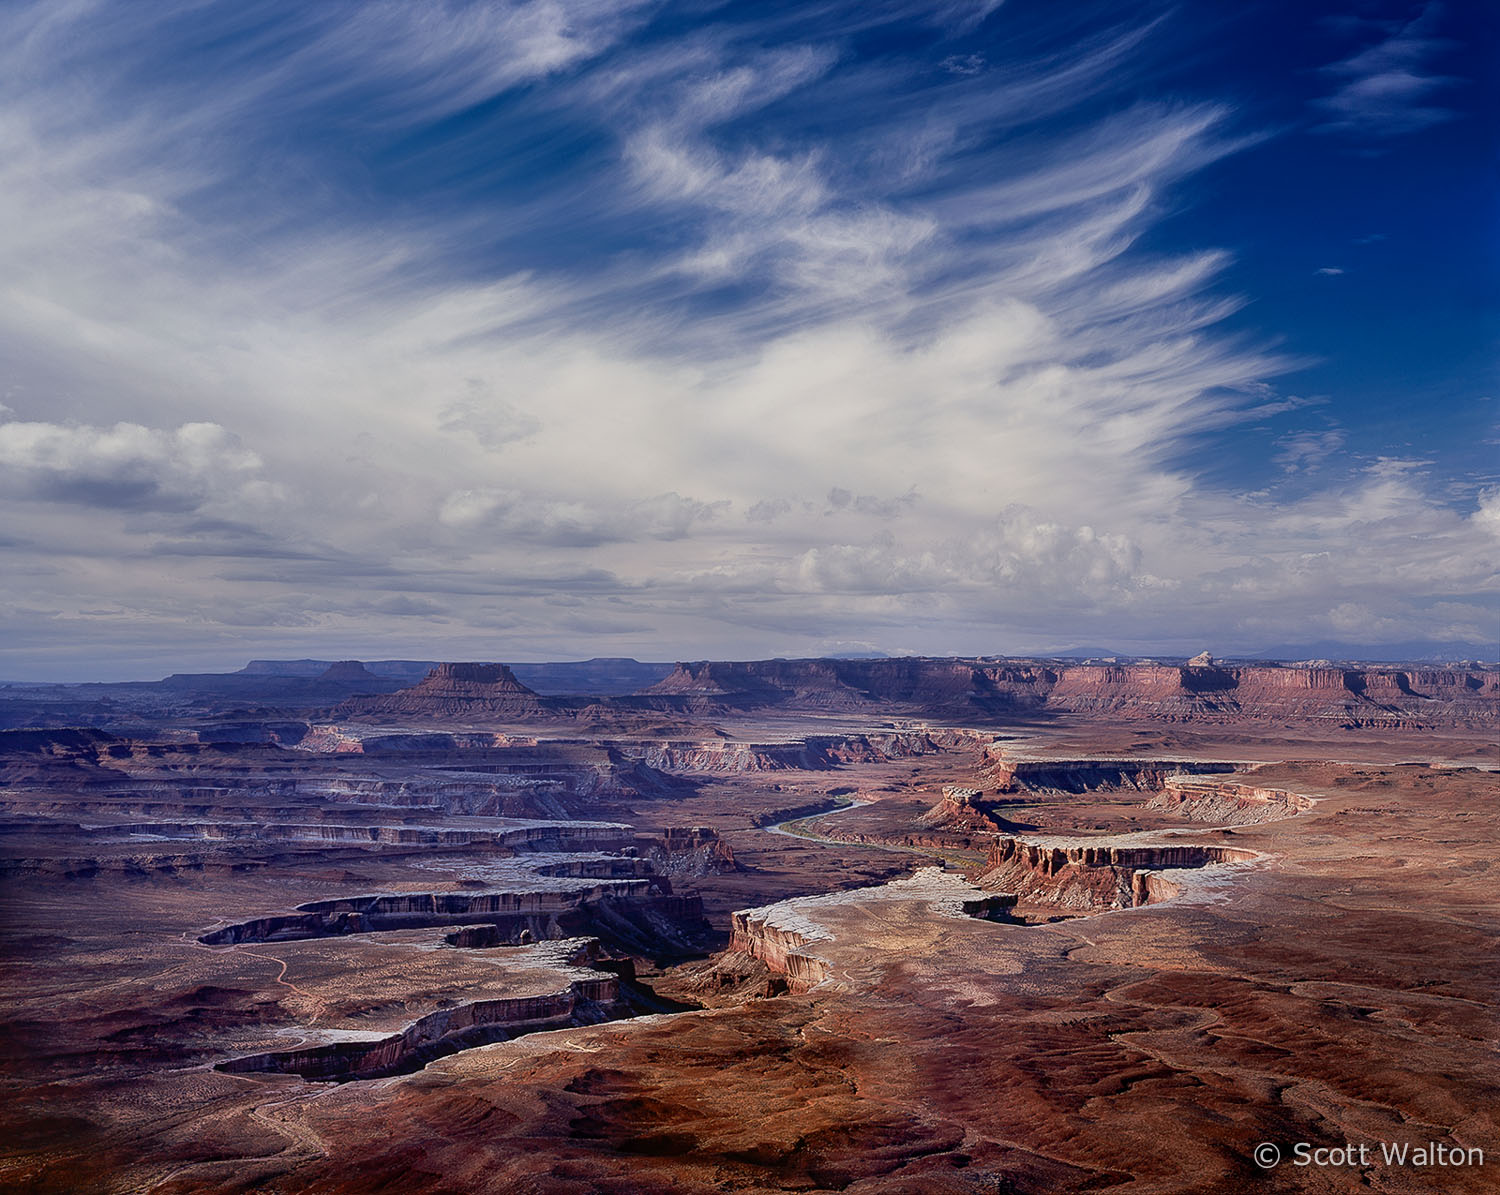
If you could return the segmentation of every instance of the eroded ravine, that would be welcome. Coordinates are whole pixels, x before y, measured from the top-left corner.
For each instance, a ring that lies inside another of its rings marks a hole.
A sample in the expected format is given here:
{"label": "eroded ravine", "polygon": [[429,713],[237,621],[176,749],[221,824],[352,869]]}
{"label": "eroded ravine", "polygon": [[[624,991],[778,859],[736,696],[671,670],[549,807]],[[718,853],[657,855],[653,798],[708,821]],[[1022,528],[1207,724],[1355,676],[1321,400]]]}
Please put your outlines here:
{"label": "eroded ravine", "polygon": [[307,1034],[325,1041],[288,1050],[247,1054],[218,1063],[214,1069],[229,1074],[295,1074],[305,1079],[341,1082],[385,1077],[417,1071],[432,1061],[465,1050],[533,1033],[604,1022],[660,1009],[647,1004],[629,988],[633,972],[628,959],[608,957],[595,938],[549,942],[532,948],[533,964],[547,966],[570,980],[557,991],[460,1003],[422,1016],[396,1032],[326,1031]]}
{"label": "eroded ravine", "polygon": [[[1017,906],[1049,906],[1068,916],[1093,916],[1180,899],[1188,887],[1205,894],[1232,878],[1234,870],[1265,861],[1266,856],[1253,849],[1184,839],[1292,817],[1312,807],[1313,798],[1222,777],[1239,772],[1239,764],[1198,763],[1185,773],[1182,764],[1157,761],[1039,760],[989,771],[1002,792],[1014,792],[1029,782],[1074,792],[1120,788],[1150,794],[1140,807],[1199,824],[1193,828],[1077,837],[994,834],[983,865],[964,876],[929,867],[906,880],[819,896],[798,898],[734,913],[729,951],[749,954],[786,979],[791,991],[808,992],[829,980],[832,965],[823,945],[835,937],[818,918],[818,909],[894,899],[929,899],[938,913],[1025,925]],[[846,840],[812,831],[807,823],[858,808],[861,802],[849,802],[827,813],[769,827],[826,846],[848,845]],[[985,810],[982,790],[947,785],[941,802],[929,814],[942,814],[945,804],[965,818]],[[890,849],[930,856],[941,853],[928,847],[886,844]]]}
{"label": "eroded ravine", "polygon": [[[701,951],[711,935],[697,892],[676,890],[665,872],[702,874],[717,867],[735,867],[733,855],[713,831],[699,829],[636,837],[623,854],[523,855],[501,860],[490,870],[492,882],[502,873],[509,882],[480,891],[400,892],[308,902],[291,913],[252,918],[204,932],[193,945],[235,951],[246,943],[299,943],[345,937],[377,949],[390,938],[409,942],[412,930],[444,930],[427,949],[457,950],[495,966],[500,989],[484,998],[452,1002],[389,1030],[360,1028],[358,1011],[320,1029],[302,1028],[303,1043],[292,1049],[256,1051],[218,1062],[214,1069],[229,1074],[294,1074],[310,1080],[344,1081],[384,1077],[418,1070],[436,1058],[517,1036],[679,1009],[636,982],[633,956]],[[323,1011],[324,1000],[297,986],[293,991]],[[523,977],[507,985],[508,973]]]}

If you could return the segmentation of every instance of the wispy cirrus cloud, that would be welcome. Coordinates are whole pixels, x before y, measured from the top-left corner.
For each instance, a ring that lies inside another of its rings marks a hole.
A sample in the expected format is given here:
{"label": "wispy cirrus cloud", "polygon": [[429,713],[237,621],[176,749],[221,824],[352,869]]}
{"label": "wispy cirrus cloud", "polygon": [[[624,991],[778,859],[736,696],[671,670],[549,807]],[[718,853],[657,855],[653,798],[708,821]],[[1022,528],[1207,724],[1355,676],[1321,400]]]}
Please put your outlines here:
{"label": "wispy cirrus cloud", "polygon": [[1323,431],[1305,430],[1283,436],[1278,442],[1279,450],[1273,459],[1285,472],[1294,473],[1315,469],[1340,452],[1346,441],[1346,434],[1339,428],[1331,428]]}
{"label": "wispy cirrus cloud", "polygon": [[1363,139],[1383,139],[1410,134],[1457,117],[1457,112],[1434,101],[1437,94],[1460,81],[1437,72],[1433,63],[1453,44],[1436,34],[1444,13],[1441,4],[1429,3],[1413,20],[1393,26],[1371,23],[1379,38],[1350,56],[1323,68],[1323,73],[1333,82],[1334,90],[1312,102],[1322,118],[1313,131],[1348,135]]}

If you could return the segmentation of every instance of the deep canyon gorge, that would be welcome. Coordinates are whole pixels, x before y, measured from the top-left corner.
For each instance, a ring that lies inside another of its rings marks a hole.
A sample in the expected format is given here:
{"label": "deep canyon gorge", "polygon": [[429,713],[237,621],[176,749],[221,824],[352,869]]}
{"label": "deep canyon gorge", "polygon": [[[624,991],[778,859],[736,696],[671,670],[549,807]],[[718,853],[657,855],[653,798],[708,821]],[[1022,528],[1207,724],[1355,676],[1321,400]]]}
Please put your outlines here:
{"label": "deep canyon gorge", "polygon": [[539,693],[503,664],[441,664],[397,683],[347,661],[316,675],[279,677],[272,666],[135,687],[36,687],[0,692],[0,820],[9,1001],[0,1182],[12,1191],[854,1192],[1354,1190],[1476,1192],[1493,1189],[1491,1168],[1260,1169],[1258,1142],[1428,1141],[1500,1157],[1497,1021],[1500,671],[1478,669],[908,659],[684,663],[649,675],[635,691]]}

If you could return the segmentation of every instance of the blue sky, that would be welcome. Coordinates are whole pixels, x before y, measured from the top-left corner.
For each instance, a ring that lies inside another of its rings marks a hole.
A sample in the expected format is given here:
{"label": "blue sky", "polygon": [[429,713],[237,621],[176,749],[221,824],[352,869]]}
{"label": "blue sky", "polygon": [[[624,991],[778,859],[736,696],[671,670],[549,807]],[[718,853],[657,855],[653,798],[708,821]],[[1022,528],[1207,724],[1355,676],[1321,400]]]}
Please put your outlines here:
{"label": "blue sky", "polygon": [[0,549],[0,677],[144,676],[261,656],[738,658],[848,651],[1015,654],[1106,643],[1122,651],[1247,653],[1285,644],[1336,644],[1361,657],[1424,641],[1496,655],[1500,493],[1497,474],[1494,17],[1460,4],[646,3],[51,3],[0,9]]}

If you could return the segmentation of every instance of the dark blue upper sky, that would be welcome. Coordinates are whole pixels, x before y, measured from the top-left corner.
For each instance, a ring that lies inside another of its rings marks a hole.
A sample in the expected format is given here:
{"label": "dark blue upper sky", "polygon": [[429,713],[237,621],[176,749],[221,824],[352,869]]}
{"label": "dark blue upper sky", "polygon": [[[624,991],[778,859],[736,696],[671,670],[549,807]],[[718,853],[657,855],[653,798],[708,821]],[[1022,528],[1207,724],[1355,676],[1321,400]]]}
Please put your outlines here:
{"label": "dark blue upper sky", "polygon": [[[630,20],[630,34],[591,66],[597,76],[709,29],[748,50],[817,40],[841,61],[838,74],[720,126],[720,145],[832,146],[840,166],[882,198],[891,194],[888,166],[870,152],[890,111],[919,107],[963,85],[982,92],[990,77],[1067,54],[1082,42],[1146,31],[1120,65],[1121,83],[1071,107],[1008,121],[969,151],[979,175],[1005,143],[1048,142],[1144,104],[1226,104],[1229,134],[1252,140],[1160,199],[1168,211],[1141,239],[1141,248],[1170,254],[1217,246],[1234,255],[1222,283],[1248,302],[1224,327],[1277,348],[1298,364],[1277,386],[1322,403],[1310,423],[1340,429],[1356,454],[1436,456],[1471,486],[1495,479],[1494,411],[1483,401],[1495,387],[1496,286],[1495,159],[1494,11],[1483,6],[1407,3],[1198,5],[1072,4],[1011,0],[984,19],[966,23],[952,10],[923,15],[908,5],[825,6],[794,4],[692,4],[643,9]],[[619,147],[606,105],[581,111],[566,87],[523,86],[414,121],[375,75],[269,119],[262,108],[247,110],[233,132],[254,140],[237,173],[195,200],[219,215],[237,201],[262,218],[342,223],[355,208],[374,218],[472,220],[474,233],[441,266],[480,276],[532,269],[587,277],[601,261],[670,253],[693,237],[675,216],[615,207]],[[172,77],[183,90],[209,88],[224,63],[254,66],[303,49],[322,29],[316,10],[289,22],[283,4],[243,5],[228,29],[221,13],[205,8],[169,25],[178,41],[139,61],[125,89]],[[1224,471],[1265,467],[1282,421],[1215,440]],[[758,288],[735,280],[712,293],[658,294],[664,309],[756,301]],[[1401,72],[1416,83],[1334,105],[1363,70]],[[1362,67],[1344,65],[1394,42],[1406,45]]]}
{"label": "dark blue upper sky", "polygon": [[[1199,180],[1189,208],[1159,231],[1168,244],[1223,244],[1237,255],[1226,279],[1253,302],[1230,323],[1252,334],[1270,333],[1306,363],[1282,383],[1300,394],[1328,399],[1325,417],[1345,430],[1351,449],[1366,454],[1410,454],[1439,458],[1467,483],[1493,482],[1499,457],[1495,440],[1496,409],[1486,400],[1496,389],[1497,278],[1496,167],[1495,10],[1479,6],[1366,5],[1357,23],[1298,4],[1246,6],[1198,40],[1198,52],[1184,55],[1182,83],[1233,97],[1244,121],[1273,132],[1264,141],[1207,169]],[[1417,73],[1434,81],[1412,105],[1431,111],[1416,118],[1349,118],[1342,128],[1323,105],[1342,76],[1327,69],[1415,22],[1431,48],[1412,58]]]}

